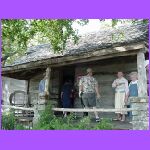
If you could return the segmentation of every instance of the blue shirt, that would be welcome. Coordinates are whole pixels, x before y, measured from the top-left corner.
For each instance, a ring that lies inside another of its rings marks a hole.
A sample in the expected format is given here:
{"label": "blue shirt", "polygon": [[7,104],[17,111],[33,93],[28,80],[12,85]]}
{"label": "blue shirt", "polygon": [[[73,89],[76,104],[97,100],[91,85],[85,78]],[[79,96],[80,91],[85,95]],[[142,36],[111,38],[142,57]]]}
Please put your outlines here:
{"label": "blue shirt", "polygon": [[130,82],[129,87],[129,96],[132,97],[138,97],[138,80],[134,81],[135,82],[132,81]]}
{"label": "blue shirt", "polygon": [[45,80],[44,79],[40,81],[39,86],[39,93],[43,93],[45,90]]}

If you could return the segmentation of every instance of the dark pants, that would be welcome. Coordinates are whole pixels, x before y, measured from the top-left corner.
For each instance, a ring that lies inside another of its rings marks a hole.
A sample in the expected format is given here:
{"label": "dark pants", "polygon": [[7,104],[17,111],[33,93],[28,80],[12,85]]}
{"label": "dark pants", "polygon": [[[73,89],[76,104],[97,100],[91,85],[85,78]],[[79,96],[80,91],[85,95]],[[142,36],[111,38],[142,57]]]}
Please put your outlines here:
{"label": "dark pants", "polygon": [[[96,105],[96,98],[95,93],[83,93],[81,97],[81,103],[83,108],[88,107],[95,107]],[[84,116],[88,116],[88,112],[84,112],[83,115]]]}

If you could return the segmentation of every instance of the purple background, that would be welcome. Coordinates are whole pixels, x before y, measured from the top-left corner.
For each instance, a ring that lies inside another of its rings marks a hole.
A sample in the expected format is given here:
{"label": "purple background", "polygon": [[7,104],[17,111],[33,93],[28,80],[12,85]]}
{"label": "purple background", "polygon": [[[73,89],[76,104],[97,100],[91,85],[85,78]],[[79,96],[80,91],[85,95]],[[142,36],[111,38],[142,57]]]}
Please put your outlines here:
{"label": "purple background", "polygon": [[[34,150],[43,149],[61,149],[70,150],[87,149],[122,149],[137,149],[135,150],[147,149],[148,144],[150,137],[150,131],[0,131],[0,149],[7,149],[11,150],[13,149],[18,150],[36,149]],[[102,0],[90,0],[92,1],[84,0],[55,0],[53,3],[52,0],[17,0],[1,0],[0,3],[0,18],[105,18],[140,18],[150,18],[148,14],[150,7],[149,0]],[[1,88],[0,90],[0,96],[1,94]],[[1,80],[0,83],[1,86]]]}

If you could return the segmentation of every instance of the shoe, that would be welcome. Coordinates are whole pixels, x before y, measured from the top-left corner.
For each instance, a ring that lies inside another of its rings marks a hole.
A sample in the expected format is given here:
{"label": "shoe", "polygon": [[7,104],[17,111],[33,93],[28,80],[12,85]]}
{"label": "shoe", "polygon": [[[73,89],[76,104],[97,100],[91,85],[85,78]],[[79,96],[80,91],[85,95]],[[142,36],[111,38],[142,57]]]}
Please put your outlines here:
{"label": "shoe", "polygon": [[66,118],[67,117],[67,113],[66,115],[65,113],[63,117]]}
{"label": "shoe", "polygon": [[96,122],[100,122],[100,118],[96,118]]}

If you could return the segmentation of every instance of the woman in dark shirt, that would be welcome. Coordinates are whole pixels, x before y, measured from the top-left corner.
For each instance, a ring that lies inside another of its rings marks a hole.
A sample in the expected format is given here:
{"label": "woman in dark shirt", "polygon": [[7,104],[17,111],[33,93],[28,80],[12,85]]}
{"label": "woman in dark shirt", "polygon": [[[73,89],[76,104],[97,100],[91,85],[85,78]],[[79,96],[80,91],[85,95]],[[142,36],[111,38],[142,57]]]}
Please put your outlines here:
{"label": "woman in dark shirt", "polygon": [[[61,95],[61,99],[63,107],[64,108],[71,108],[72,101],[73,87],[70,81],[68,79],[63,86],[62,88]],[[63,112],[65,117],[66,117],[67,113],[65,112]]]}

